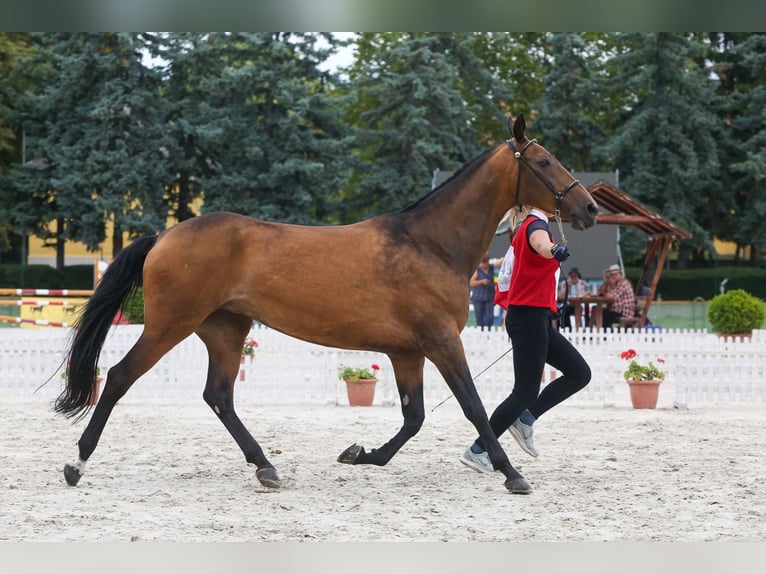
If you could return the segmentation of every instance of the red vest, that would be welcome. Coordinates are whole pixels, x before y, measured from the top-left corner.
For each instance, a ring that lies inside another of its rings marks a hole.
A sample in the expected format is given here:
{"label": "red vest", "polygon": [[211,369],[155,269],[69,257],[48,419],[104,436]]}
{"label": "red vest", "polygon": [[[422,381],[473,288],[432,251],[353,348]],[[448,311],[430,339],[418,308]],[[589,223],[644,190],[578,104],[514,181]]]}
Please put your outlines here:
{"label": "red vest", "polygon": [[[557,312],[556,294],[557,290],[557,278],[560,267],[559,262],[553,258],[546,258],[534,251],[529,244],[527,237],[527,229],[530,223],[538,219],[533,215],[529,215],[516,232],[512,241],[515,258],[513,272],[507,298],[507,305],[541,307],[550,309],[553,313]],[[548,230],[549,238],[553,241],[553,235]]]}

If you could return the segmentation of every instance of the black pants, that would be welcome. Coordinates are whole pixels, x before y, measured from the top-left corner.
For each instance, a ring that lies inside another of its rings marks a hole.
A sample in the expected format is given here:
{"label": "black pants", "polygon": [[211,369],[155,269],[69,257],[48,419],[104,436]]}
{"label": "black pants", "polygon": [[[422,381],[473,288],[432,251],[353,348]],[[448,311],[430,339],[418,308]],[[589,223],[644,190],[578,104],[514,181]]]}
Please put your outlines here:
{"label": "black pants", "polygon": [[571,323],[570,319],[575,316],[575,308],[574,304],[569,303],[562,306],[560,310],[560,317],[558,321],[558,325],[559,329],[570,328]]}
{"label": "black pants", "polygon": [[494,302],[491,300],[481,301],[477,300],[473,300],[476,322],[477,326],[481,327],[481,330],[484,330],[484,327],[490,328],[493,326],[494,318],[493,314],[494,310]]}
{"label": "black pants", "polygon": [[[503,434],[526,408],[537,418],[587,385],[591,378],[590,368],[580,353],[553,325],[550,310],[534,307],[510,306],[506,315],[505,324],[513,349],[515,383],[511,394],[496,408],[490,418],[490,426],[497,437]],[[546,362],[563,374],[553,381],[540,393],[541,380]]]}
{"label": "black pants", "polygon": [[604,328],[609,327],[614,323],[618,323],[623,316],[622,314],[607,308],[603,310],[602,320]]}

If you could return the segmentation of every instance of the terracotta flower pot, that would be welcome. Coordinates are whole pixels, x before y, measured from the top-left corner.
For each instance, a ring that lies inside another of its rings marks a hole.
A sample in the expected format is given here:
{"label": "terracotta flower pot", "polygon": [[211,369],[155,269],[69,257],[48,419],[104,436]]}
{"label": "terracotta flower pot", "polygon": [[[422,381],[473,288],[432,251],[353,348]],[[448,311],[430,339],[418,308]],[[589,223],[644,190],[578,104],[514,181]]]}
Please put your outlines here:
{"label": "terracotta flower pot", "polygon": [[240,361],[239,381],[245,381],[246,378],[245,363],[247,357],[252,364],[254,356],[250,355],[241,354]]}
{"label": "terracotta flower pot", "polygon": [[752,336],[752,329],[750,332],[732,333],[715,333],[719,339],[729,339],[734,340],[739,339],[743,341],[746,340],[751,340]]}
{"label": "terracotta flower pot", "polygon": [[633,408],[638,409],[652,409],[656,407],[658,398],[659,386],[662,381],[659,379],[651,380],[627,380],[630,387],[630,392]]}
{"label": "terracotta flower pot", "polygon": [[356,382],[352,382],[346,379],[346,384],[347,394],[350,406],[371,406],[373,402],[377,379],[373,378],[374,379],[360,379]]}

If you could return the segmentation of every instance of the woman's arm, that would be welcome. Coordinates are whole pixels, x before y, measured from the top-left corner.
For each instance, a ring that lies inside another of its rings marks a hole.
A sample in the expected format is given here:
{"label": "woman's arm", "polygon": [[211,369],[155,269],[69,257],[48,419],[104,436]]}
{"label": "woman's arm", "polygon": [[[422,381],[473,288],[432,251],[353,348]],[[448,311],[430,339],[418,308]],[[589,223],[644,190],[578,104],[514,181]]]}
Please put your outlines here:
{"label": "woman's arm", "polygon": [[553,258],[552,249],[557,245],[551,241],[549,235],[547,232],[541,229],[537,229],[532,232],[529,237],[529,243],[536,252],[542,256],[549,259]]}

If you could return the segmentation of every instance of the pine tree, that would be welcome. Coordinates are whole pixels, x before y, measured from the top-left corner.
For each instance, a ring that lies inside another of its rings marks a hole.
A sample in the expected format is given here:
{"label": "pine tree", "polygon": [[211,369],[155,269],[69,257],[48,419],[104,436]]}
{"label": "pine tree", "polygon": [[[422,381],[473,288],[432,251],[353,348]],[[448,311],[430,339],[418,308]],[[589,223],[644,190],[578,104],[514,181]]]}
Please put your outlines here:
{"label": "pine tree", "polygon": [[[695,236],[689,242],[697,258],[713,250],[707,229],[711,223],[705,207],[721,194],[720,181],[719,141],[722,136],[722,126],[715,114],[715,85],[708,70],[701,65],[704,47],[688,35],[679,33],[640,33],[619,36],[626,49],[611,60],[610,64],[617,72],[610,80],[612,90],[624,94],[623,101],[627,102],[611,139],[604,147],[605,152],[620,170],[622,189]],[[682,259],[690,254],[682,245]]]}
{"label": "pine tree", "polygon": [[[18,108],[18,98],[27,88],[29,82],[19,70],[18,61],[30,55],[35,48],[30,34],[1,32],[0,37],[0,78],[4,78],[0,84],[0,177],[24,160],[22,147],[25,133],[24,119]],[[22,229],[12,219],[10,212],[11,202],[0,201],[0,262],[4,259],[3,252],[22,251],[21,242],[27,239],[16,234]],[[3,195],[2,185],[0,186],[0,200]],[[7,259],[14,260],[13,256]]]}
{"label": "pine tree", "polygon": [[163,203],[162,183],[166,175],[159,160],[162,128],[158,78],[142,65],[143,43],[140,34],[93,34],[77,33],[45,35],[46,46],[26,64],[41,73],[37,89],[30,93],[24,104],[29,120],[30,162],[15,173],[11,181],[15,192],[15,217],[56,248],[57,268],[63,267],[65,241],[78,239],[94,250],[105,238],[105,223],[110,218],[114,225],[114,252],[121,250],[123,230],[135,234],[153,232],[164,228],[166,213]]}
{"label": "pine tree", "polygon": [[191,94],[185,96],[180,112],[187,128],[180,132],[193,139],[183,158],[196,153],[199,182],[205,198],[203,211],[229,210],[268,220],[298,223],[317,223],[328,217],[324,201],[340,187],[345,177],[348,154],[340,107],[330,92],[334,76],[318,69],[332,49],[332,38],[327,38],[328,48],[320,47],[316,34],[265,33],[238,34],[211,34],[199,39],[185,57],[190,59],[185,80],[191,87]]}
{"label": "pine tree", "polygon": [[[455,34],[395,33],[364,33],[357,42],[357,61],[350,71],[354,100],[349,112],[349,121],[357,130],[357,165],[351,183],[340,198],[339,210],[343,221],[350,221],[403,207],[428,192],[431,187],[434,169],[455,170],[481,150],[483,138],[471,125],[481,110],[494,107],[500,117],[500,110],[485,96],[492,81],[491,76],[480,74],[481,64],[471,51],[471,37]],[[469,83],[473,102],[464,93],[469,88],[464,77],[482,78],[481,83]],[[472,74],[462,74],[469,67]]]}
{"label": "pine tree", "polygon": [[552,34],[548,42],[549,50],[548,54],[552,62],[550,70],[543,80],[545,87],[541,100],[539,117],[529,129],[540,132],[542,142],[555,154],[562,164],[571,169],[582,171],[596,168],[591,157],[592,148],[604,139],[593,118],[593,95],[595,88],[591,76],[591,65],[588,47],[582,35],[575,33]]}
{"label": "pine tree", "polygon": [[763,223],[766,218],[766,195],[763,190],[766,185],[766,34],[751,34],[731,51],[740,59],[747,72],[749,82],[744,85],[740,84],[734,100],[736,107],[734,127],[742,136],[742,147],[744,157],[739,161],[732,164],[732,171],[739,176],[737,190],[737,204],[733,214],[736,219],[734,227],[733,237],[739,246],[751,245],[751,264],[755,261],[766,247],[766,230]]}

